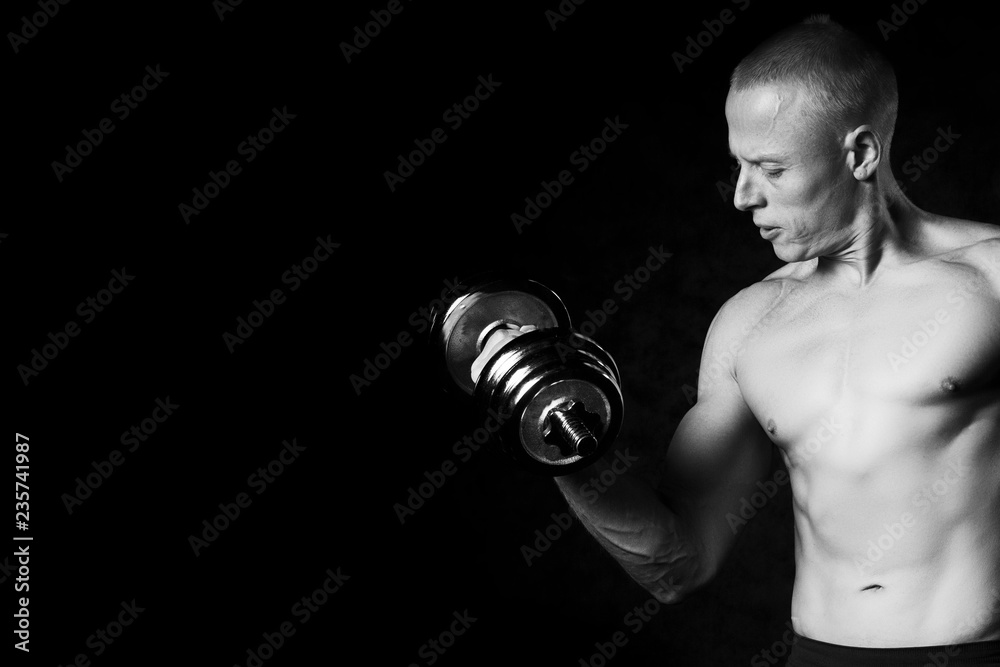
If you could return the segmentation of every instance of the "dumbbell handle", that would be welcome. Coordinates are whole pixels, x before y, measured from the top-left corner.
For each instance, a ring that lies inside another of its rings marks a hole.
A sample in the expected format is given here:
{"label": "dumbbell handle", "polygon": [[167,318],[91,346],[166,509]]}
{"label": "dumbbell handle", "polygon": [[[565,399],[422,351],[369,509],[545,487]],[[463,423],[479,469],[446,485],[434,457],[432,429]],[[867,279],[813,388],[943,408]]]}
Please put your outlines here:
{"label": "dumbbell handle", "polygon": [[598,449],[598,440],[582,420],[566,411],[561,409],[554,409],[549,412],[548,417],[550,423],[558,432],[566,443],[572,449],[573,453],[583,456],[588,456]]}

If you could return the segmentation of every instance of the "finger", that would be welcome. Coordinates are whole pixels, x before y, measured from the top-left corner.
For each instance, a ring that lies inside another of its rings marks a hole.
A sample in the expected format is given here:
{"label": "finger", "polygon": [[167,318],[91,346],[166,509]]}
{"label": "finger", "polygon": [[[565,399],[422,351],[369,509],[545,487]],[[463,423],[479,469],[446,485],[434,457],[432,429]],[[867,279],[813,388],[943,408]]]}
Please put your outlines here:
{"label": "finger", "polygon": [[471,368],[471,374],[474,382],[478,382],[478,378],[488,361],[509,341],[526,332],[537,328],[533,325],[528,325],[519,329],[501,329],[490,336],[483,350],[474,361]]}
{"label": "finger", "polygon": [[472,365],[471,371],[472,377],[474,382],[478,382],[478,378],[486,364],[496,351],[511,338],[507,330],[502,330],[493,334],[488,340],[482,352],[477,356]]}

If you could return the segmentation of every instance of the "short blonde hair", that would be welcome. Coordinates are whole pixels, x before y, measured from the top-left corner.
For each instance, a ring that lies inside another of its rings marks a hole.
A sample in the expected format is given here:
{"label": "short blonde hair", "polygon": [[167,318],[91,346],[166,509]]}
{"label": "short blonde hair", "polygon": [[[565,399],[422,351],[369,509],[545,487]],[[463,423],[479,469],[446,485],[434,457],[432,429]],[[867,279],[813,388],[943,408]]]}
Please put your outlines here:
{"label": "short blonde hair", "polygon": [[811,94],[810,113],[836,133],[865,124],[871,124],[882,141],[886,155],[891,144],[898,108],[898,90],[893,67],[882,54],[859,36],[830,19],[828,15],[815,15],[770,37],[742,60],[733,71],[730,80],[730,92],[738,92],[773,83],[802,84]]}

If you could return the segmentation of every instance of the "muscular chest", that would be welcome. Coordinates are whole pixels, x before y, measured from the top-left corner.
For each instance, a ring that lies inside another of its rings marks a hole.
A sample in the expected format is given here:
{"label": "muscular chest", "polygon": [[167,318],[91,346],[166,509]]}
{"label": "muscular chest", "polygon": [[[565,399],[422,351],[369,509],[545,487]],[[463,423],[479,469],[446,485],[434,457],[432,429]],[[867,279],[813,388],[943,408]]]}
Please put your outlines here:
{"label": "muscular chest", "polygon": [[745,400],[760,422],[776,441],[808,437],[812,429],[834,414],[856,418],[868,408],[882,406],[883,413],[894,408],[918,408],[972,395],[996,384],[1000,359],[1000,305],[991,294],[972,283],[944,281],[907,285],[850,294],[800,290],[775,307],[751,332],[737,361],[737,374]]}

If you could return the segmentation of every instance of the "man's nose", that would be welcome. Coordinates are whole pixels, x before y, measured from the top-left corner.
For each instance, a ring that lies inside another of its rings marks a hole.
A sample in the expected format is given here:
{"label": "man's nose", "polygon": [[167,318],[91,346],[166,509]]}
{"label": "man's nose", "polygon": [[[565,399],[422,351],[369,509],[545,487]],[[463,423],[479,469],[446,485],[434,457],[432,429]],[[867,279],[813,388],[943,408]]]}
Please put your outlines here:
{"label": "man's nose", "polygon": [[754,179],[750,174],[748,169],[742,168],[740,171],[734,194],[734,206],[741,211],[745,211],[758,208],[764,205],[764,200],[760,190]]}

